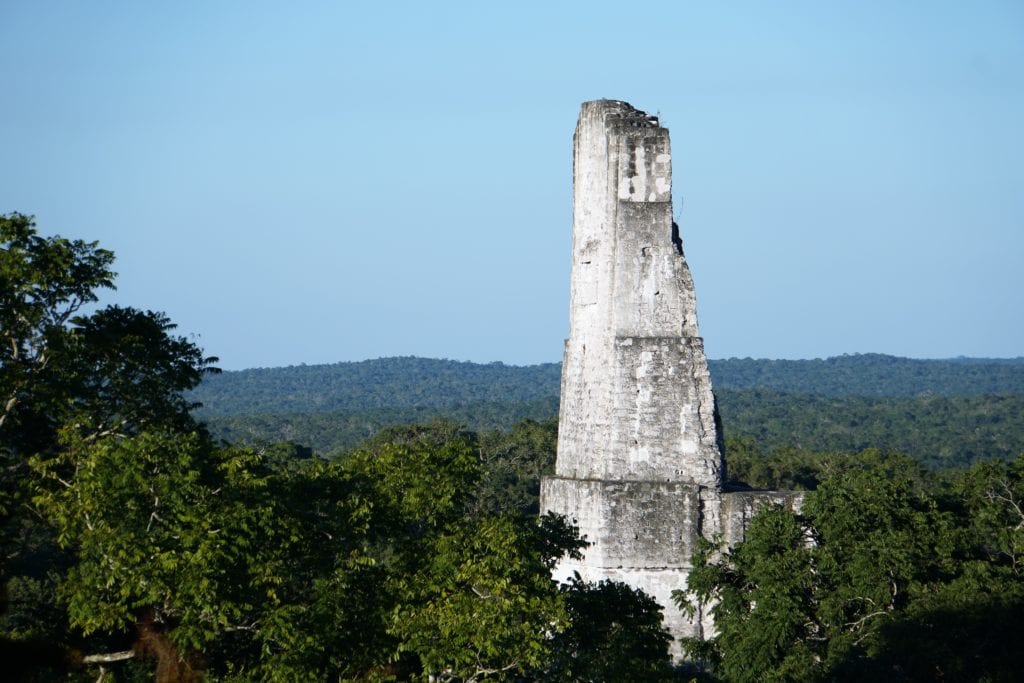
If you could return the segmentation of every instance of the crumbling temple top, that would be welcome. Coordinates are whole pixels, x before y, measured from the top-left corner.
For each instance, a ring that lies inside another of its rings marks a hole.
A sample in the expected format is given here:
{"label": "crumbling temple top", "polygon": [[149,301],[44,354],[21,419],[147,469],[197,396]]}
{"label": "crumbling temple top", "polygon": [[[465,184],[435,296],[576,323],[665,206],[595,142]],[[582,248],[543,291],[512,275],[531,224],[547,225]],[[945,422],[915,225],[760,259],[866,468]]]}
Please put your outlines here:
{"label": "crumbling temple top", "polygon": [[702,340],[698,333],[694,286],[672,215],[672,158],[668,132],[655,118],[620,101],[600,100],[583,104],[574,140],[574,203],[570,329],[564,359],[557,475],[570,478],[684,482],[715,488],[721,487],[722,459],[714,416],[714,402]]}
{"label": "crumbling temple top", "polygon": [[765,503],[799,507],[800,495],[789,492],[723,492],[723,450],[703,342],[698,332],[694,286],[672,211],[672,157],[668,130],[655,118],[620,101],[600,100],[583,103],[574,138],[574,186],[570,329],[564,352],[556,474],[541,481],[541,509],[568,516],[589,543],[581,559],[565,558],[554,571],[556,579],[567,580],[577,574],[586,581],[616,580],[646,591],[665,609],[665,624],[675,637],[705,637],[713,628],[712,619],[696,605],[692,616],[674,606],[671,591],[684,588],[698,540],[719,538],[730,544],[742,540],[748,520]]}

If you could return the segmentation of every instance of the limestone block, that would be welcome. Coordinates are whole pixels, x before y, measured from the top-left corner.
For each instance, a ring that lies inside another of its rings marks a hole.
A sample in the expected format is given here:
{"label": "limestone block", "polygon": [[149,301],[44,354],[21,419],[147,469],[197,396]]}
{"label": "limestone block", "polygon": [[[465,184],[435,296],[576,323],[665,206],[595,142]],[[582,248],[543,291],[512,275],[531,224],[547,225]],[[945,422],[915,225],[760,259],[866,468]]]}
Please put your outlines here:
{"label": "limestone block", "polygon": [[589,545],[583,552],[583,560],[563,560],[555,569],[554,578],[565,582],[575,574],[588,581],[614,580],[624,582],[649,594],[663,606],[667,626],[675,637],[700,636],[708,626],[707,619],[699,613],[693,621],[687,618],[671,599],[672,591],[685,588],[695,544],[702,535],[717,528],[705,529],[703,524],[709,519],[716,519],[721,502],[717,491],[677,482],[653,481],[609,481],[547,477],[542,483],[542,511],[562,514],[578,526]]}
{"label": "limestone block", "polygon": [[804,491],[787,491],[751,490],[749,491],[732,491],[723,493],[721,497],[722,540],[730,547],[743,541],[750,521],[764,506],[774,505],[799,513],[803,502]]}
{"label": "limestone block", "polygon": [[541,483],[545,509],[565,515],[578,526],[590,545],[586,550],[587,564],[601,568],[646,567],[688,567],[694,545],[700,534],[701,493],[698,487],[676,482],[654,481],[610,481],[548,477]]}

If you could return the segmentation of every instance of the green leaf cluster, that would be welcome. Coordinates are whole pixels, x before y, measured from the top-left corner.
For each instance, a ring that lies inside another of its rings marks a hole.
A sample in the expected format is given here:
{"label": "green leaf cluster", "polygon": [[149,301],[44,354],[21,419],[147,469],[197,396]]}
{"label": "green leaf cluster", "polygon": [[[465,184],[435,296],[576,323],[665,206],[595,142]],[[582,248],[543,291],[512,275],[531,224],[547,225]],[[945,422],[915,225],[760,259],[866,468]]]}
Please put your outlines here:
{"label": "green leaf cluster", "polygon": [[552,663],[544,673],[543,680],[571,681],[657,681],[678,680],[680,672],[670,668],[666,655],[672,638],[664,627],[661,608],[649,595],[620,582],[602,581],[595,584],[585,583],[577,576],[562,588],[568,611],[569,627],[554,637]]}
{"label": "green leaf cluster", "polygon": [[690,652],[707,662],[717,677],[731,681],[888,679],[1011,680],[1021,662],[1016,639],[1024,624],[1024,588],[1016,555],[1020,547],[1020,501],[1024,491],[1024,455],[1011,463],[986,462],[951,478],[930,477],[910,458],[869,451],[844,461],[806,497],[800,515],[780,508],[767,508],[752,520],[744,542],[725,552],[707,543],[698,554],[686,590],[675,593],[677,603],[692,610],[699,604],[714,615],[717,633],[711,641],[687,643]]}

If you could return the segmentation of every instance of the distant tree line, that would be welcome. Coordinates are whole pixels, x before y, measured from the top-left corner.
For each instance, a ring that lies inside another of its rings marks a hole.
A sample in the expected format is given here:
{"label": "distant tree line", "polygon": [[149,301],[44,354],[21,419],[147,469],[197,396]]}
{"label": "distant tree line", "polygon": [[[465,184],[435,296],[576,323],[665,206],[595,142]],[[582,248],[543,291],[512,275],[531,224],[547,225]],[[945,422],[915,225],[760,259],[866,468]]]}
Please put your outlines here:
{"label": "distant tree line", "polygon": [[[189,395],[204,405],[203,416],[361,412],[373,409],[423,408],[450,409],[488,403],[507,404],[557,398],[560,387],[560,363],[513,367],[500,363],[483,364],[411,357],[398,357],[345,363],[231,371],[207,377]],[[761,389],[784,393],[837,397],[854,396],[866,398],[1024,394],[1024,359],[990,359],[917,360],[876,354],[856,354],[820,360],[725,359],[708,361],[714,385],[718,391]]]}
{"label": "distant tree line", "polygon": [[740,439],[753,440],[762,450],[795,446],[814,451],[835,451],[854,452],[870,448],[879,448],[908,454],[928,466],[944,468],[966,466],[985,459],[1012,459],[1024,451],[1024,394],[904,397],[834,397],[804,394],[788,394],[765,390],[716,391],[726,435]]}
{"label": "distant tree line", "polygon": [[[902,452],[931,467],[963,467],[988,458],[1010,459],[1020,453],[1024,437],[1024,395],[932,396],[904,398],[833,397],[782,393],[766,390],[716,390],[726,437],[750,441],[763,451],[793,446],[809,450],[854,452],[873,447]],[[214,435],[230,442],[255,444],[288,441],[297,441],[323,455],[350,448],[387,426],[443,418],[462,424],[475,431],[508,429],[522,419],[552,420],[559,410],[556,397],[525,402],[469,404],[455,408],[384,408],[336,413],[267,414],[219,416],[200,413]]]}
{"label": "distant tree line", "polygon": [[846,396],[872,397],[965,396],[1024,393],[1024,358],[1002,359],[967,358],[934,360],[912,359],[872,353],[844,355],[825,359],[799,360],[739,359],[711,360],[709,364],[715,388],[731,390],[766,389],[784,393],[839,397]]}
{"label": "distant tree line", "polygon": [[558,398],[561,365],[553,363],[521,367],[495,363],[485,364],[413,357],[395,357],[355,362],[233,371],[207,378],[188,395],[204,405],[203,415],[300,414],[331,412],[359,412],[376,409],[410,409],[433,408],[456,409],[462,406],[485,404],[508,404]]}
{"label": "distant tree line", "polygon": [[204,413],[198,414],[215,436],[230,442],[257,444],[296,440],[319,454],[325,455],[351,448],[389,426],[427,422],[437,419],[446,419],[466,426],[475,431],[506,429],[525,419],[546,420],[558,414],[558,401],[556,396],[528,401],[483,403],[448,408],[423,407],[401,408],[380,408],[332,413],[263,414],[215,416]]}
{"label": "distant tree line", "polygon": [[[873,447],[904,452],[933,467],[965,466],[987,458],[1014,458],[1024,440],[1024,359],[993,360],[989,359],[915,360],[875,354],[860,354],[820,360],[794,361],[731,359],[710,362],[726,435],[755,441],[760,449],[795,446],[817,451],[856,451]],[[559,364],[522,367],[425,359],[408,357],[326,365],[227,372],[207,379],[189,395],[206,403],[196,415],[219,437],[231,442],[256,443],[298,441],[322,454],[350,448],[387,426],[444,418],[460,423],[475,431],[507,429],[522,419],[543,420],[558,415]]]}

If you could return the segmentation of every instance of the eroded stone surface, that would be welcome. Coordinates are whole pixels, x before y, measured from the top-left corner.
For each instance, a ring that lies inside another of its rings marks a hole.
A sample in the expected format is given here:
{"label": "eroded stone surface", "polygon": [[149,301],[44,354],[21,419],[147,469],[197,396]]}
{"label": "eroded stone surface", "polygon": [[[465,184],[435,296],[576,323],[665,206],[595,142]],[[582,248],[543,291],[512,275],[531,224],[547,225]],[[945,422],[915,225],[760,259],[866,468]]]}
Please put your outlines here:
{"label": "eroded stone surface", "polygon": [[665,609],[666,623],[675,637],[703,637],[714,628],[706,614],[690,620],[670,601],[671,591],[684,587],[697,539],[720,536],[731,543],[742,540],[748,519],[764,504],[799,505],[799,495],[774,492],[722,493],[724,464],[707,361],[697,326],[695,288],[672,217],[670,133],[654,118],[621,101],[601,100],[583,104],[574,139],[574,196],[570,331],[564,354],[556,475],[542,481],[541,507],[572,519],[591,544],[581,561],[565,561],[556,568],[556,578],[564,580],[577,572],[586,580],[618,579],[649,592]]}
{"label": "eroded stone surface", "polygon": [[573,257],[569,338],[565,347],[557,475],[565,478],[684,481],[701,486],[720,486],[722,464],[714,421],[713,399],[703,344],[697,333],[696,304],[691,277],[672,220],[671,189],[671,155],[668,130],[659,126],[657,120],[621,102],[606,100],[584,103],[575,135]]}

